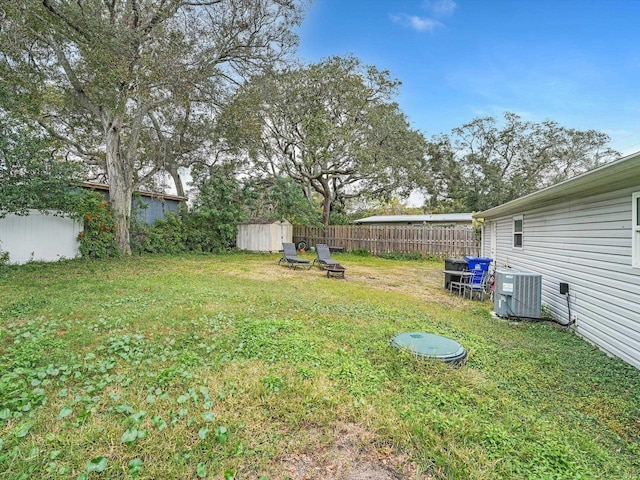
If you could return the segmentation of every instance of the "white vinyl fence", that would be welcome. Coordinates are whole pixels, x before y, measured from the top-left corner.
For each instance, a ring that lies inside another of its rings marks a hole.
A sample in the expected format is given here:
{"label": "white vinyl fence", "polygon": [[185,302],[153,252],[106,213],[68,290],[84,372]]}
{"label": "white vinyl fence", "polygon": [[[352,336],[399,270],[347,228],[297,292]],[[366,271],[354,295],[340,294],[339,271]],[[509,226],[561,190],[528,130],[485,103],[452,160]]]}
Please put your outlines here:
{"label": "white vinyl fence", "polygon": [[67,217],[48,215],[44,215],[36,210],[31,210],[27,216],[20,216],[8,213],[6,217],[0,219],[0,252],[9,252],[9,263],[16,264],[21,264],[31,261],[55,261],[65,258],[73,258],[79,255],[79,248],[78,235],[83,229],[81,224]]}

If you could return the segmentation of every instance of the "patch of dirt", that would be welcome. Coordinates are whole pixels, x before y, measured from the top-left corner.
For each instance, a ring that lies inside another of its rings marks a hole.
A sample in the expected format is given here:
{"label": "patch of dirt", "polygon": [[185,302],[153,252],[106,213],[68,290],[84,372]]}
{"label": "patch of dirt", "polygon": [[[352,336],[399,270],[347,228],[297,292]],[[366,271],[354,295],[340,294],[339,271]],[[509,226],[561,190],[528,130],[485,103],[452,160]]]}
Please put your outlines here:
{"label": "patch of dirt", "polygon": [[289,455],[283,459],[284,467],[291,480],[432,480],[430,475],[418,473],[417,464],[409,459],[408,455],[396,453],[392,447],[376,448],[373,444],[373,435],[357,424],[345,424],[338,427],[334,433],[335,441],[329,448],[317,451]]}
{"label": "patch of dirt", "polygon": [[454,308],[461,305],[459,297],[450,295],[448,291],[443,288],[444,276],[440,270],[424,267],[379,269],[359,266],[353,271],[352,279],[360,281],[370,287],[385,291],[390,291],[412,296],[419,300],[438,304],[448,308]]}

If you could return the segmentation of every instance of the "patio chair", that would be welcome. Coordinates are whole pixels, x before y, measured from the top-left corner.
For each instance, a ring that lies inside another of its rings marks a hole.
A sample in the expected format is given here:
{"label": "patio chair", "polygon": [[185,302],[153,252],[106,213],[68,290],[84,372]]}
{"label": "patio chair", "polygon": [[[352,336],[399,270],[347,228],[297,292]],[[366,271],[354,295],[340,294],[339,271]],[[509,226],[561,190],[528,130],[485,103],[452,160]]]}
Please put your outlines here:
{"label": "patio chair", "polygon": [[470,276],[468,282],[464,284],[463,289],[463,294],[466,298],[467,292],[470,300],[472,299],[474,294],[478,296],[479,300],[483,301],[485,292],[487,292],[488,288],[488,283],[490,279],[489,271],[483,271],[481,275],[476,275]]}
{"label": "patio chair", "polygon": [[316,244],[317,258],[313,262],[314,266],[317,262],[320,268],[327,266],[332,266],[339,265],[339,262],[331,258],[330,254],[330,250],[327,244]]}
{"label": "patio chair", "polygon": [[[449,290],[451,294],[456,291],[458,295],[463,295],[465,291],[465,286],[470,282],[472,277],[467,270],[463,271],[460,271],[460,275],[458,280],[451,280],[449,283]],[[456,278],[455,276],[451,278]]]}
{"label": "patio chair", "polygon": [[283,243],[283,255],[279,260],[278,264],[285,262],[287,266],[293,268],[297,268],[298,266],[305,267],[308,269],[310,269],[312,265],[309,260],[298,257],[297,254],[296,248],[294,243]]}

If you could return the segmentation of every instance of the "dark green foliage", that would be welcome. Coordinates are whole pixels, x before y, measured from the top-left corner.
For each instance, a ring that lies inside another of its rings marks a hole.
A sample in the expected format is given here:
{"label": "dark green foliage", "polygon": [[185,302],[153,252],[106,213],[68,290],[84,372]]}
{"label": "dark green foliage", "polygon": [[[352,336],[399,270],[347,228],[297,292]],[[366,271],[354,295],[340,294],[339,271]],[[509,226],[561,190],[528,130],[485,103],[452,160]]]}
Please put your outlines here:
{"label": "dark green foliage", "polygon": [[330,225],[347,225],[351,223],[350,217],[345,213],[341,211],[332,210],[329,217],[330,219]]}
{"label": "dark green foliage", "polygon": [[157,219],[153,225],[147,225],[140,222],[132,222],[131,244],[132,252],[140,254],[147,253],[161,254],[159,253],[174,254],[181,253],[186,251],[185,243],[186,229],[182,217],[172,214],[167,214],[164,219]]}
{"label": "dark green foliage", "polygon": [[200,190],[193,209],[178,215],[168,213],[165,219],[158,219],[151,227],[137,222],[133,224],[132,235],[132,251],[137,253],[172,254],[187,252],[223,252],[234,246],[237,229],[236,224],[247,216],[242,203],[242,194],[239,183],[236,179],[221,172],[217,172],[209,178],[201,183]]}
{"label": "dark green foliage", "polygon": [[272,177],[260,179],[250,179],[244,182],[243,188],[244,204],[250,217],[262,217],[272,220],[286,220],[293,224],[306,225],[321,225],[320,211],[305,196],[302,188],[293,178],[281,177]]}
{"label": "dark green foliage", "polygon": [[368,257],[372,256],[370,252],[367,249],[363,248],[359,248],[352,251],[351,254],[361,257]]}
{"label": "dark green foliage", "polygon": [[79,169],[77,164],[57,159],[55,142],[37,129],[9,117],[0,115],[0,218],[7,213],[26,215],[29,209],[35,209],[43,211],[69,212],[77,201],[76,193],[69,187],[77,177]]}
{"label": "dark green foliage", "polygon": [[242,202],[240,186],[238,180],[222,171],[217,171],[199,185],[199,193],[196,199],[193,211],[189,220],[192,229],[200,231],[200,235],[193,239],[195,243],[190,246],[190,250],[215,251],[224,250],[235,243],[235,238],[237,231],[237,223],[247,217]]}

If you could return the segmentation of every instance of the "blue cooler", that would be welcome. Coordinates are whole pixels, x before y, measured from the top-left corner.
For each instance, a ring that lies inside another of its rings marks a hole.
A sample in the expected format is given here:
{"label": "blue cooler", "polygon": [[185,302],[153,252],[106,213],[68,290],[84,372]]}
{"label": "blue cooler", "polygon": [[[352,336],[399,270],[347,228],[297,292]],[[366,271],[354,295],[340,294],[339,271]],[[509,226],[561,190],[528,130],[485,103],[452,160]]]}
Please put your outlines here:
{"label": "blue cooler", "polygon": [[464,259],[468,265],[468,270],[474,273],[472,280],[472,283],[481,283],[483,274],[488,271],[490,265],[494,260],[491,258],[475,257],[465,256]]}

